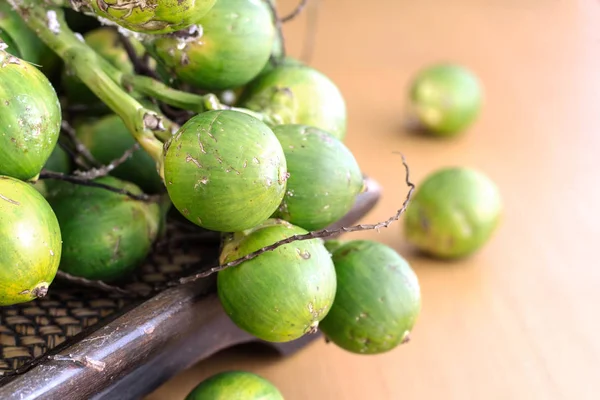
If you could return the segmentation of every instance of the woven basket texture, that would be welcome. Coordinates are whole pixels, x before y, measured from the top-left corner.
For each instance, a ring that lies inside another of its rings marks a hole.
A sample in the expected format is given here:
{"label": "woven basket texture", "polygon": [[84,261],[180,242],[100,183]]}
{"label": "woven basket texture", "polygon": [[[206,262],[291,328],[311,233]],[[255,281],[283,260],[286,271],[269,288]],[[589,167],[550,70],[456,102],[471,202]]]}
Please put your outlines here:
{"label": "woven basket texture", "polygon": [[54,281],[45,297],[26,303],[0,308],[0,376],[7,376],[24,372],[43,356],[58,346],[67,346],[84,337],[87,331],[94,330],[103,325],[110,319],[123,314],[129,309],[168,287],[179,278],[192,274],[214,265],[217,261],[219,237],[216,233],[200,230],[196,227],[178,220],[170,220],[165,237],[157,242],[151,254],[127,281],[110,284],[130,292],[124,293],[96,288],[58,278]]}

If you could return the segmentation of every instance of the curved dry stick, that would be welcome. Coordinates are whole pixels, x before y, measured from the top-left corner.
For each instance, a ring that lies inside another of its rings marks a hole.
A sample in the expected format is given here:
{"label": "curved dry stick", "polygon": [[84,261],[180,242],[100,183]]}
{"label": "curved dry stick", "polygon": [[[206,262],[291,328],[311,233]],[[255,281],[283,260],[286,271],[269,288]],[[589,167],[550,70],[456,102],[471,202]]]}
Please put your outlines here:
{"label": "curved dry stick", "polygon": [[73,172],[73,176],[75,176],[90,180],[106,176],[115,169],[119,166],[124,163],[132,156],[134,152],[140,149],[139,143],[135,143],[132,147],[126,150],[123,155],[107,164],[99,167],[90,169],[85,171],[77,170]]}
{"label": "curved dry stick", "polygon": [[61,180],[75,184],[103,189],[119,194],[125,195],[135,200],[150,202],[156,201],[156,197],[145,194],[135,194],[126,190],[117,188],[109,185],[98,182],[95,182],[87,178],[50,171],[42,170],[39,176],[38,180],[52,179],[57,180]]}
{"label": "curved dry stick", "polygon": [[121,43],[134,67],[135,73],[147,76],[160,81],[160,78],[156,72],[150,68],[143,58],[138,57],[134,48],[129,38],[117,32]]}
{"label": "curved dry stick", "polygon": [[[75,130],[64,117],[61,123],[61,132],[66,135],[73,146],[75,151],[76,155],[80,155],[83,159],[91,165],[96,167],[100,165],[87,148],[78,138]],[[79,165],[83,167],[88,167],[84,162],[84,166],[75,158],[72,160]]]}
{"label": "curved dry stick", "polygon": [[59,270],[55,276],[59,278],[79,285],[98,289],[109,292],[113,292],[125,295],[132,296],[138,296],[138,294],[121,288],[119,287],[110,285],[102,281],[90,280],[85,278],[74,276],[63,271]]}
{"label": "curved dry stick", "polygon": [[279,17],[275,5],[269,0],[263,0],[267,5],[271,13],[273,22],[275,26],[278,35],[280,39],[280,44],[281,52],[280,59],[275,61],[276,64],[282,62],[286,57],[286,48],[282,25],[282,21]]}
{"label": "curved dry stick", "polygon": [[304,9],[308,3],[308,0],[300,0],[299,4],[297,6],[291,13],[286,16],[281,18],[280,21],[283,23],[290,21],[297,17]]}
{"label": "curved dry stick", "polygon": [[272,251],[283,245],[298,241],[319,238],[325,238],[337,235],[343,232],[347,233],[352,232],[370,230],[377,230],[381,228],[387,228],[390,224],[399,219],[401,215],[405,212],[416,186],[410,180],[410,170],[405,158],[401,153],[402,162],[406,172],[405,178],[405,182],[409,189],[406,197],[400,209],[391,217],[385,221],[374,224],[361,224],[349,227],[344,227],[337,229],[325,229],[298,235],[294,235],[270,245],[250,253],[233,261],[217,266],[211,268],[203,272],[179,279],[179,283],[183,284],[195,281],[231,267],[236,266],[248,260],[250,260],[268,251]]}

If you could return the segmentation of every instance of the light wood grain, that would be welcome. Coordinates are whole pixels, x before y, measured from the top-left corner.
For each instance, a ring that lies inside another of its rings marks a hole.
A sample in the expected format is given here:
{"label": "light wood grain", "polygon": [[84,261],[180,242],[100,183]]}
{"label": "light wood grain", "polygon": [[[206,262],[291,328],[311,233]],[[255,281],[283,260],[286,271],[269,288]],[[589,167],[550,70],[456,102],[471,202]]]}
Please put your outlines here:
{"label": "light wood grain", "polygon": [[[420,258],[404,243],[400,222],[381,232],[352,233],[352,238],[372,238],[392,246],[408,258],[418,274],[422,287],[423,309],[410,343],[382,356],[357,356],[319,341],[288,359],[231,351],[216,356],[181,374],[149,396],[147,400],[180,399],[201,380],[221,370],[242,369],[256,372],[275,382],[288,400],[323,399],[598,399],[600,391],[600,211],[600,3],[593,0],[523,0],[397,1],[321,0],[317,26],[317,40],[312,64],[336,81],[347,100],[349,119],[348,143],[364,170],[383,185],[383,200],[363,222],[383,221],[398,208],[406,191],[399,157],[391,152],[403,151],[411,166],[414,181],[418,184],[428,173],[446,165],[466,165],[482,169],[500,186],[505,204],[502,226],[485,248],[469,260],[448,264]],[[462,137],[451,140],[432,140],[403,130],[406,88],[412,76],[422,65],[446,59],[468,66],[480,76],[485,88],[485,105],[480,119]],[[306,24],[306,14],[286,25],[289,53],[300,56]],[[292,9],[294,1],[278,0],[282,12]]]}

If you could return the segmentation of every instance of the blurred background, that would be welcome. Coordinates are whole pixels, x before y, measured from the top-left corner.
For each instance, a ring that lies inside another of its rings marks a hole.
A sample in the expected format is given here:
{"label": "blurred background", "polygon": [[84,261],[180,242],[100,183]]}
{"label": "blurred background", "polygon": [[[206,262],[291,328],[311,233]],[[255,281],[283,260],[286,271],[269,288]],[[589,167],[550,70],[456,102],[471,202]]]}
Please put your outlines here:
{"label": "blurred background", "polygon": [[[243,347],[224,351],[182,373],[146,398],[152,400],[183,398],[198,382],[220,371],[242,369],[263,375],[279,388],[287,400],[334,399],[597,399],[600,391],[600,263],[598,259],[600,216],[596,208],[600,202],[600,3],[592,0],[498,0],[410,1],[310,0],[308,8],[298,17],[284,25],[288,54],[298,59],[310,55],[310,64],[330,77],[342,91],[348,106],[348,133],[345,141],[366,173],[382,186],[382,197],[375,209],[361,220],[369,224],[387,219],[399,208],[407,192],[401,160],[395,152],[403,152],[410,166],[412,179],[417,185],[436,169],[448,166],[470,166],[485,172],[500,188],[504,205],[502,223],[491,240],[473,256],[457,262],[440,262],[420,256],[404,241],[401,220],[386,229],[348,234],[347,239],[369,238],[388,244],[407,258],[420,279],[423,306],[410,342],[386,354],[360,357],[318,340],[287,359]],[[456,62],[472,70],[482,82],[485,99],[480,117],[466,132],[454,138],[438,139],[408,131],[404,123],[409,82],[421,68],[442,61]],[[279,14],[286,15],[296,6],[296,0],[277,0]]]}

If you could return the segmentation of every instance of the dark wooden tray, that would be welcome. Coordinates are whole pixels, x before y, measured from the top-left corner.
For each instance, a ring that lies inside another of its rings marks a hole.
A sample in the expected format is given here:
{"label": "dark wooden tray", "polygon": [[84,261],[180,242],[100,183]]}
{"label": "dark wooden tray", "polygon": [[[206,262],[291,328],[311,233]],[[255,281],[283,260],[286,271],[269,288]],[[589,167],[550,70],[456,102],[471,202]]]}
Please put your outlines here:
{"label": "dark wooden tray", "polygon": [[[175,255],[159,248],[140,270],[140,275],[123,287],[141,292],[145,287],[150,294],[141,298],[89,288],[76,287],[71,283],[56,282],[47,297],[25,305],[0,308],[0,399],[111,399],[138,399],[153,391],[176,374],[223,349],[244,343],[260,341],[237,328],[225,314],[215,293],[215,275],[187,284],[171,287],[160,284],[216,264],[218,256],[218,242],[204,241],[200,244],[183,247]],[[332,227],[353,225],[375,206],[381,195],[380,187],[374,179],[366,178],[367,190],[360,194],[353,209]],[[298,350],[321,335],[317,333],[285,344],[262,343],[285,355]]]}

